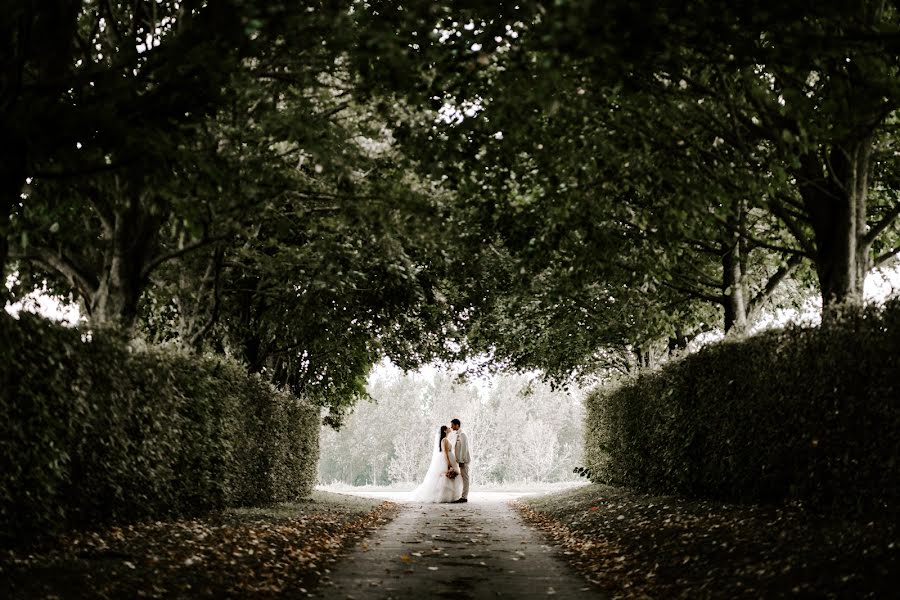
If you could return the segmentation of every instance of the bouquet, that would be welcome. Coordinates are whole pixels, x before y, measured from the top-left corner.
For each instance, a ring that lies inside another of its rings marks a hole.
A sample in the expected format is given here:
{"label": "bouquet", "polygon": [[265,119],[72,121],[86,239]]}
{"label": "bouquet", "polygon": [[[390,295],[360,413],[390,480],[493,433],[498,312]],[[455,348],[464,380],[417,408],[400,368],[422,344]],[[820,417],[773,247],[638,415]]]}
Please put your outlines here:
{"label": "bouquet", "polygon": [[454,479],[459,475],[458,471],[455,470],[451,468],[446,472],[446,476],[450,479],[452,480]]}

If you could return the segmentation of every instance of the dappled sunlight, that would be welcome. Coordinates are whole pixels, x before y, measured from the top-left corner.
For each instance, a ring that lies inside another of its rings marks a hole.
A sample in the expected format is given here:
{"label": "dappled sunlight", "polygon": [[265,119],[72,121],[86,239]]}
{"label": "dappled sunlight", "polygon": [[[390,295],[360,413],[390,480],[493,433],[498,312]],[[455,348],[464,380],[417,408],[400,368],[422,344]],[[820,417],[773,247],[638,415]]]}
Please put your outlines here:
{"label": "dappled sunlight", "polygon": [[[7,301],[5,308],[6,312],[14,317],[23,311],[36,314],[49,319],[68,325],[73,326],[82,321],[81,310],[76,303],[68,302],[53,294],[44,281],[40,289],[36,289],[12,302]],[[7,276],[6,285],[7,290],[12,290],[18,282],[17,273],[12,273]]]}

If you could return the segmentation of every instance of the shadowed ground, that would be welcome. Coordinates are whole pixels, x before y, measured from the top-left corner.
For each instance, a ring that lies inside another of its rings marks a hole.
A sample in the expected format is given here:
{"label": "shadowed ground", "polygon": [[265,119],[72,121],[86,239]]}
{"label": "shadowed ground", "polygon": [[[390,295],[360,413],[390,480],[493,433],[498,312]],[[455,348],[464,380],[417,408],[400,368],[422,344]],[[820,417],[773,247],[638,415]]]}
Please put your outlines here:
{"label": "shadowed ground", "polygon": [[[398,516],[337,563],[317,591],[317,596],[327,598],[475,598],[597,597],[597,593],[582,576],[575,573],[555,555],[556,550],[546,544],[542,535],[525,526],[507,502],[523,494],[484,492],[471,494],[468,504],[430,504],[404,503]],[[367,496],[403,502],[407,494],[395,492],[365,492]]]}
{"label": "shadowed ground", "polygon": [[219,599],[308,598],[322,577],[347,549],[393,518],[400,508],[396,504],[365,498],[316,491],[308,501],[262,508],[228,510],[195,518],[145,522],[70,533],[21,548],[0,550],[0,599],[63,600],[97,598]]}

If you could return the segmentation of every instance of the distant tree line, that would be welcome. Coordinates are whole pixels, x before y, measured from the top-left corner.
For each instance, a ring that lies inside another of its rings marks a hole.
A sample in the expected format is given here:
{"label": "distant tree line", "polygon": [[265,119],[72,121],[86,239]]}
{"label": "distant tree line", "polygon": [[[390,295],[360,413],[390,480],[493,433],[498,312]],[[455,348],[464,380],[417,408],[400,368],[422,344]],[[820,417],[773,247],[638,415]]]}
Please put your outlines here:
{"label": "distant tree line", "polygon": [[572,471],[582,460],[582,432],[584,413],[581,391],[566,392],[552,389],[533,375],[497,375],[489,379],[489,385],[479,386],[473,382],[459,383],[451,372],[441,371],[431,377],[420,374],[401,374],[378,369],[367,390],[374,401],[358,404],[340,431],[322,430],[319,481],[325,484],[338,482],[354,485],[420,482],[430,463],[439,426],[459,417],[472,446],[474,481],[482,483],[535,482],[554,482],[578,478]]}

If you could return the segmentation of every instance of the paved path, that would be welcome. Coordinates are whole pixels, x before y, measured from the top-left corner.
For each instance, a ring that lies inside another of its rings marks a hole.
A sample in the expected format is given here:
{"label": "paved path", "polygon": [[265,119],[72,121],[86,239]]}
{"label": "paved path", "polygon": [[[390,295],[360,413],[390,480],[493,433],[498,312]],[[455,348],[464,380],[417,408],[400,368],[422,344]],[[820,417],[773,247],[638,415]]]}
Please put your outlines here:
{"label": "paved path", "polygon": [[[330,599],[411,599],[444,598],[464,599],[531,598],[597,598],[597,594],[586,581],[555,556],[555,549],[547,545],[539,533],[525,526],[507,503],[511,494],[472,494],[468,504],[427,504],[405,503],[397,517],[337,563],[315,596]],[[396,494],[384,494],[392,500],[403,500]]]}

